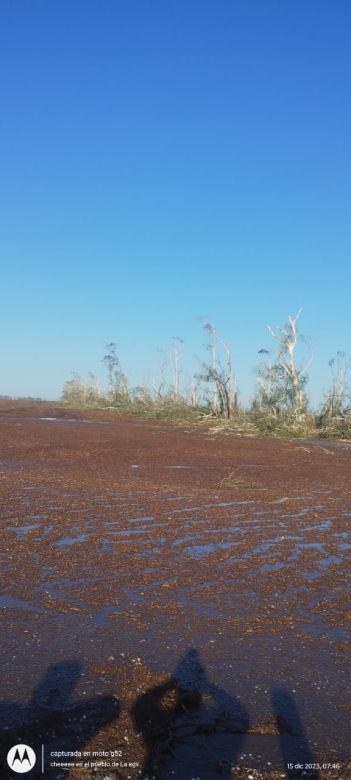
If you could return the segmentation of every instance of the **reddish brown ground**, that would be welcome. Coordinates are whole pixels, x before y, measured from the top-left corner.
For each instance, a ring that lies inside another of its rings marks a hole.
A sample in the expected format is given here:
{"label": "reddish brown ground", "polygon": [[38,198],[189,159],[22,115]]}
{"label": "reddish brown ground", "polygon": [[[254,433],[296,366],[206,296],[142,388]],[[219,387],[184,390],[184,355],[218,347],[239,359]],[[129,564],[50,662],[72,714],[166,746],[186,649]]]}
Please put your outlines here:
{"label": "reddish brown ground", "polygon": [[[310,772],[310,777],[351,778],[346,758],[350,752],[350,655],[351,445],[347,443],[307,442],[210,435],[205,429],[179,428],[158,421],[122,420],[113,412],[87,413],[46,404],[1,401],[0,408],[1,591],[0,610],[2,627],[1,758],[4,779],[15,775],[6,768],[6,750],[19,741],[46,748],[45,778],[63,777],[61,770],[48,769],[49,750],[121,750],[123,762],[139,765],[103,771],[100,778],[173,777],[180,780],[253,777],[296,778],[304,775],[297,769],[287,769],[287,762],[308,765],[337,762],[340,768]],[[91,775],[74,769],[69,776],[74,780]],[[43,777],[39,767],[27,774],[28,778]]]}

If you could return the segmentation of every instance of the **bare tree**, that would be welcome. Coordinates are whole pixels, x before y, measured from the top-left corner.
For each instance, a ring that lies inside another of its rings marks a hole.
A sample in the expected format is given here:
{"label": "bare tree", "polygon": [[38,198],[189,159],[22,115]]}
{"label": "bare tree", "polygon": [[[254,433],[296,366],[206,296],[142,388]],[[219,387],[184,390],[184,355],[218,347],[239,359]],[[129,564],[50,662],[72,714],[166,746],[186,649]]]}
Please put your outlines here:
{"label": "bare tree", "polygon": [[[237,409],[238,401],[238,394],[236,382],[232,368],[230,348],[209,320],[203,320],[203,329],[208,334],[209,338],[207,349],[210,355],[210,363],[202,365],[202,371],[198,378],[203,381],[207,382],[211,385],[212,389],[210,405],[213,413],[222,415],[230,419]],[[224,368],[218,356],[218,344],[220,344],[224,350],[226,363]]]}
{"label": "bare tree", "polygon": [[338,351],[335,358],[327,361],[332,373],[332,384],[325,401],[319,421],[322,422],[327,418],[341,417],[349,412],[348,401],[349,392],[347,386],[347,379],[351,365],[351,361],[343,351]]}
{"label": "bare tree", "polygon": [[173,384],[174,394],[177,399],[179,397],[180,383],[181,368],[182,350],[182,346],[184,342],[181,338],[177,337],[173,337],[172,342],[173,340],[172,358],[174,379]]}
{"label": "bare tree", "polygon": [[152,390],[155,396],[160,399],[166,394],[167,390],[167,378],[166,376],[167,372],[168,356],[166,351],[162,348],[158,348],[158,352],[160,356],[159,376],[159,380],[156,384],[156,381],[153,377],[152,384]]}
{"label": "bare tree", "polygon": [[306,396],[304,393],[304,387],[307,381],[306,372],[312,360],[312,354],[310,354],[306,364],[301,368],[297,368],[295,355],[298,342],[298,332],[296,324],[302,310],[301,308],[294,317],[288,316],[288,324],[282,327],[280,326],[274,331],[270,325],[266,327],[270,334],[279,344],[277,356],[277,361],[274,367],[274,381],[284,393],[287,404],[294,412],[297,417],[301,416],[305,412],[307,404]]}
{"label": "bare tree", "polygon": [[195,374],[191,379],[189,386],[188,395],[189,400],[192,407],[197,407],[199,403],[199,399],[201,391],[201,377]]}
{"label": "bare tree", "polygon": [[226,361],[226,370],[228,389],[228,417],[232,417],[237,410],[238,406],[238,389],[236,379],[233,372],[231,360],[231,354],[229,346],[227,342],[217,333],[217,337],[223,348],[225,353]]}
{"label": "bare tree", "polygon": [[217,362],[217,336],[215,328],[210,321],[206,320],[203,323],[203,329],[208,334],[209,340],[206,348],[210,355],[210,365],[206,367],[211,372],[204,381],[210,381],[212,385],[211,407],[214,414],[218,413],[218,408],[217,387],[215,377]]}
{"label": "bare tree", "polygon": [[107,352],[102,360],[107,369],[109,390],[110,395],[117,397],[118,396],[128,396],[128,379],[126,374],[122,371],[119,358],[117,354],[115,342],[111,342],[106,347]]}
{"label": "bare tree", "polygon": [[[256,372],[258,387],[258,393],[253,403],[253,409],[258,409],[263,412],[267,411],[275,416],[279,415],[280,409],[280,403],[282,399],[282,393],[277,380],[277,371],[275,366],[269,361],[263,360],[259,365]],[[270,354],[268,349],[260,349],[258,354],[262,357]]]}

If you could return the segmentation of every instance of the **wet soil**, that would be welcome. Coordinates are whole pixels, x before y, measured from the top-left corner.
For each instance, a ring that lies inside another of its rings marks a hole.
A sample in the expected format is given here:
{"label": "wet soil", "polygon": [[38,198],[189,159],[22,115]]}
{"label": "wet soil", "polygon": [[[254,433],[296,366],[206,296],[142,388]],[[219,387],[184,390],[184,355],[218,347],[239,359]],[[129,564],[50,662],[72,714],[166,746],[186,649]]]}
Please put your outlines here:
{"label": "wet soil", "polygon": [[[121,419],[113,412],[79,412],[52,404],[1,401],[0,406],[0,595],[2,683],[0,713],[2,778],[15,776],[6,766],[6,751],[14,744],[25,743],[45,752],[45,778],[61,778],[192,778],[350,778],[350,662],[351,442],[320,443],[227,436],[213,438],[204,428],[175,427],[162,422]],[[94,750],[101,753],[97,772],[49,767],[50,751]],[[117,751],[119,767],[104,768],[104,751]],[[39,763],[26,777],[43,777]]]}

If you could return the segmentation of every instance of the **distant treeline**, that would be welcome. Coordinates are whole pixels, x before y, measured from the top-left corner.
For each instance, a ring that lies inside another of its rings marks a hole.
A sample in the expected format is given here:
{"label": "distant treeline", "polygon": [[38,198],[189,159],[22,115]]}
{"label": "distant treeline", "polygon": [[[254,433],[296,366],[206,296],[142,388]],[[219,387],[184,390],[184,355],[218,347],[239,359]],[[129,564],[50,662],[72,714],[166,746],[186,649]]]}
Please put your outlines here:
{"label": "distant treeline", "polygon": [[[101,387],[95,375],[91,373],[85,379],[76,374],[64,384],[62,398],[66,404],[99,408],[112,408],[121,413],[173,419],[212,422],[240,432],[255,435],[266,435],[344,437],[351,435],[351,397],[349,381],[350,360],[342,351],[329,361],[330,386],[317,413],[311,411],[308,393],[308,369],[312,361],[312,351],[307,342],[298,332],[297,325],[301,310],[293,317],[289,316],[287,324],[274,330],[266,326],[277,347],[273,356],[266,348],[258,351],[259,363],[256,369],[257,385],[255,397],[249,407],[245,409],[239,402],[238,386],[229,345],[222,337],[212,323],[207,320],[202,323],[207,338],[206,359],[199,362],[199,369],[185,386],[182,380],[182,358],[183,340],[172,338],[172,346],[168,353],[163,352],[158,379],[150,384],[130,388],[127,376],[121,366],[115,342],[109,343],[102,361],[107,371],[106,387]],[[297,346],[303,345],[307,353],[303,366],[296,363]],[[171,381],[166,375],[171,367]]]}

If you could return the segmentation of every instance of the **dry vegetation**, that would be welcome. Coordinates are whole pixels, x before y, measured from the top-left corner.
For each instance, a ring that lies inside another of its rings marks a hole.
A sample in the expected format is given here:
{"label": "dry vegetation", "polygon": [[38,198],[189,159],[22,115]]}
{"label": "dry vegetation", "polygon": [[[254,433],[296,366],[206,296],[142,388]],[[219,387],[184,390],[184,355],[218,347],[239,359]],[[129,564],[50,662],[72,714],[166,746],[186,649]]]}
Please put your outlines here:
{"label": "dry vegetation", "polygon": [[[351,434],[351,408],[348,378],[350,362],[344,353],[340,352],[329,363],[331,374],[330,387],[318,411],[312,411],[307,391],[307,371],[312,361],[312,352],[305,339],[298,334],[297,323],[301,310],[293,317],[289,316],[287,325],[274,329],[266,326],[277,345],[276,354],[271,357],[268,349],[259,350],[259,364],[256,370],[257,386],[255,397],[247,408],[239,404],[237,380],[229,346],[210,321],[202,322],[206,337],[207,358],[199,364],[199,368],[186,387],[182,386],[182,358],[183,340],[174,337],[170,352],[162,352],[159,378],[150,388],[145,385],[130,389],[127,375],[122,370],[115,343],[108,344],[102,361],[107,371],[107,386],[102,388],[92,373],[85,380],[77,374],[63,386],[62,400],[67,406],[90,409],[112,409],[116,414],[165,419],[208,426],[213,434],[233,433],[245,435],[297,438],[349,438]],[[296,354],[301,344],[307,346],[307,357],[302,365],[297,365]]]}

